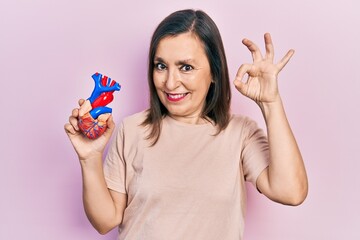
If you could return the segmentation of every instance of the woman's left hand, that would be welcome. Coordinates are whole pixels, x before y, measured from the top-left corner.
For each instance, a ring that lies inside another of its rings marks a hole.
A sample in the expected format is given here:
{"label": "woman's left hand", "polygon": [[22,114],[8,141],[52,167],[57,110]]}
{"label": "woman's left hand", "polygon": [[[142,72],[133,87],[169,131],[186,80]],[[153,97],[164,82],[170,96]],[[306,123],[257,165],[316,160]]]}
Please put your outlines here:
{"label": "woman's left hand", "polygon": [[[253,60],[253,64],[245,64],[241,65],[234,80],[234,84],[238,91],[244,95],[252,99],[259,104],[262,103],[272,103],[278,101],[280,97],[278,90],[277,77],[279,73],[284,67],[293,55],[295,50],[289,50],[285,56],[278,63],[274,64],[274,49],[270,34],[266,32],[264,36],[266,52],[265,57],[263,57],[257,45],[247,39],[243,39],[242,43],[250,50]],[[246,73],[248,77],[246,82],[241,81]]]}

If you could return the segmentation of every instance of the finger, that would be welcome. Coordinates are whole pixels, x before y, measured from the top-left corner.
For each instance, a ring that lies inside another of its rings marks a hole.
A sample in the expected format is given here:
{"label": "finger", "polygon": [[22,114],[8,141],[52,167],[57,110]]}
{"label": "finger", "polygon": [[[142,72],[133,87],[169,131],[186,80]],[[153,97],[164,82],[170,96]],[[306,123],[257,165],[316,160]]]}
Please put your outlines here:
{"label": "finger", "polygon": [[250,51],[252,55],[253,61],[261,61],[262,59],[263,58],[261,53],[259,49],[256,44],[251,41],[250,40],[245,38],[245,39],[242,40],[242,42]]}
{"label": "finger", "polygon": [[265,33],[264,35],[264,39],[265,43],[266,53],[265,58],[271,60],[271,62],[273,62],[274,56],[274,49],[270,33]]}
{"label": "finger", "polygon": [[83,116],[91,110],[92,108],[91,104],[89,100],[83,101],[81,101],[84,99],[79,100],[79,105],[81,102],[81,105],[79,109],[79,114],[78,112],[79,117],[82,117]]}
{"label": "finger", "polygon": [[79,99],[78,102],[79,106],[82,106],[85,101],[84,99]]}
{"label": "finger", "polygon": [[280,71],[282,70],[289,61],[294,54],[296,52],[292,49],[287,52],[287,53],[280,61],[277,65]]}
{"label": "finger", "polygon": [[65,131],[68,135],[71,134],[76,134],[76,132],[72,125],[70,123],[66,123],[64,126]]}
{"label": "finger", "polygon": [[78,122],[78,121],[77,117],[70,116],[69,118],[69,122],[75,130],[75,131],[79,131]]}
{"label": "finger", "polygon": [[114,123],[112,115],[110,114],[109,118],[108,119],[106,125],[107,123],[107,128],[103,135],[104,136],[107,138],[110,138],[115,128],[115,123]]}
{"label": "finger", "polygon": [[242,64],[239,68],[234,81],[237,81],[242,82],[243,79],[245,74],[249,74],[249,73],[251,70],[253,65],[251,64]]}
{"label": "finger", "polygon": [[242,64],[238,70],[237,74],[234,81],[233,82],[235,86],[238,91],[245,95],[248,87],[246,83],[249,78],[249,76],[245,83],[244,84],[243,79],[246,73],[247,74],[249,75],[250,71],[251,72],[253,64],[244,64],[243,65]]}
{"label": "finger", "polygon": [[72,112],[71,116],[77,118],[79,115],[79,110],[80,109],[76,108],[72,110]]}
{"label": "finger", "polygon": [[242,81],[234,80],[234,82],[233,82],[235,86],[235,87],[238,91],[244,95],[246,94],[247,90],[247,84],[243,83]]}
{"label": "finger", "polygon": [[107,125],[109,129],[110,127],[111,132],[115,127],[115,122],[113,121],[113,117],[114,116],[110,115],[107,121]]}
{"label": "finger", "polygon": [[69,118],[69,122],[72,124],[76,131],[79,131],[78,122],[79,113],[79,109],[76,108],[72,110],[72,113],[70,117]]}

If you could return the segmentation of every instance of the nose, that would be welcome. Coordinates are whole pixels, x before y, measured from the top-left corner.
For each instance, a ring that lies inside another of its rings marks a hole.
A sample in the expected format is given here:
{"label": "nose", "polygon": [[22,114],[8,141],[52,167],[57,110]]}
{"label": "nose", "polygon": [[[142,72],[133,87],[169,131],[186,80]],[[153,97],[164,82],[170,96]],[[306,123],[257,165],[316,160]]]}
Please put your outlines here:
{"label": "nose", "polygon": [[165,81],[165,85],[168,90],[173,90],[177,88],[180,84],[180,77],[176,70],[169,70],[167,76],[166,80]]}

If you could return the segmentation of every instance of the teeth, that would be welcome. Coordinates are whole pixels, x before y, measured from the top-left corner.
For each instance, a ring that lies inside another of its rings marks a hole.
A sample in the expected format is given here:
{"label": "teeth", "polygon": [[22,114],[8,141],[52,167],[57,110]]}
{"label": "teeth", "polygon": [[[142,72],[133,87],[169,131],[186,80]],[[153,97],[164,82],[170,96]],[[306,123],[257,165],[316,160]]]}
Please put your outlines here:
{"label": "teeth", "polygon": [[178,99],[183,97],[187,94],[168,94],[169,97],[173,99]]}

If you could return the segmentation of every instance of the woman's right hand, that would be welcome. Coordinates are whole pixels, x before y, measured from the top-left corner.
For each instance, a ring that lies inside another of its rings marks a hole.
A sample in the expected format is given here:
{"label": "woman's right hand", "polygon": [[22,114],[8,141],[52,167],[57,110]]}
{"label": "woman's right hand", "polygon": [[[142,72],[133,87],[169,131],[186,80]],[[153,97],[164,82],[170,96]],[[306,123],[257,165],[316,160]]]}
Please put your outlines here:
{"label": "woman's right hand", "polygon": [[[92,158],[98,158],[98,157],[102,158],[103,150],[104,152],[105,147],[109,140],[115,127],[115,124],[111,115],[107,121],[107,128],[105,132],[101,136],[96,139],[88,139],[81,131],[78,126],[79,108],[74,108],[71,115],[69,118],[69,122],[65,124],[64,128],[80,160],[88,160]],[[80,108],[84,104],[85,100],[80,98],[79,103]]]}

